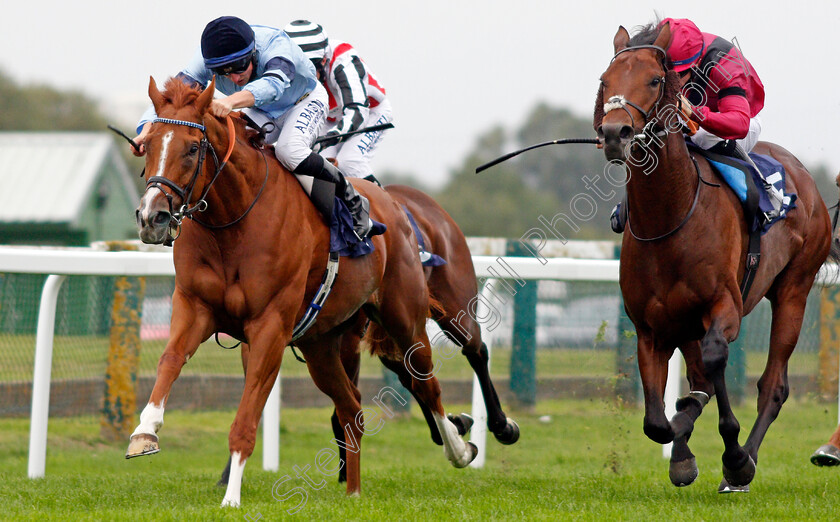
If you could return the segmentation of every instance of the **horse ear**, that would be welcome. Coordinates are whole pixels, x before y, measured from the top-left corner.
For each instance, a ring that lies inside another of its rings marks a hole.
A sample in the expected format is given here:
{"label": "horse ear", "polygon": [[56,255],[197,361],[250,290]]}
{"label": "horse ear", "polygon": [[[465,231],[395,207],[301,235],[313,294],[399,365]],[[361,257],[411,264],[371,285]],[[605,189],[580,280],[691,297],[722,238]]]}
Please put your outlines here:
{"label": "horse ear", "polygon": [[196,106],[201,114],[205,114],[213,99],[215,90],[215,74],[210,83],[206,88],[199,96],[196,101]]}
{"label": "horse ear", "polygon": [[662,27],[654,43],[655,46],[659,47],[664,50],[667,50],[671,39],[670,22],[666,22]]}
{"label": "horse ear", "polygon": [[622,50],[626,48],[630,40],[630,36],[627,30],[623,26],[619,26],[618,30],[615,36],[613,41],[614,47],[614,52],[617,53]]}
{"label": "horse ear", "polygon": [[155,109],[156,113],[159,112],[164,102],[164,97],[157,87],[154,77],[150,76],[148,91],[149,96]]}

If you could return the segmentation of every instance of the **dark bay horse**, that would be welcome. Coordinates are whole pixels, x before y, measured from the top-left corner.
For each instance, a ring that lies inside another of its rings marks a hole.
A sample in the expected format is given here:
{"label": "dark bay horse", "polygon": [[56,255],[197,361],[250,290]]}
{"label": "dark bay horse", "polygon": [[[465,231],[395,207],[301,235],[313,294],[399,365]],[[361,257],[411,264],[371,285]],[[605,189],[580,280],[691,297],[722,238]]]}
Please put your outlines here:
{"label": "dark bay horse", "polygon": [[[472,301],[478,292],[472,257],[463,233],[448,213],[429,196],[420,190],[404,185],[386,185],[385,190],[399,204],[409,209],[423,237],[423,243],[428,251],[443,257],[448,262],[440,266],[423,268],[430,293],[438,305],[432,308],[432,317],[447,337],[460,348],[478,378],[486,407],[488,428],[501,444],[513,444],[518,440],[520,433],[516,422],[505,415],[489,373],[489,353],[486,345],[482,340],[480,325],[475,319]],[[341,358],[348,376],[354,383],[358,383],[360,363],[359,344],[362,332],[357,328],[347,332],[342,340]],[[383,364],[398,375],[403,385],[411,392],[411,373],[401,362],[382,357]],[[439,445],[443,443],[432,413],[422,400],[417,400],[428,423],[433,441]],[[344,434],[336,412],[332,417],[332,425],[341,460],[345,459]],[[464,418],[457,418],[456,423],[460,435],[464,435],[469,426]],[[228,481],[230,460],[223,473],[219,485],[226,485]],[[248,346],[242,345],[243,366],[247,367]],[[342,468],[337,476],[340,482],[346,480],[346,468]],[[369,335],[369,341],[381,343]],[[377,347],[374,352],[387,351]],[[359,320],[366,321],[363,315]]]}
{"label": "dark bay horse", "polygon": [[[239,506],[243,469],[254,448],[257,426],[266,400],[279,371],[282,353],[292,339],[292,332],[316,294],[326,270],[329,248],[329,230],[296,179],[263,152],[247,144],[244,124],[229,118],[228,125],[207,113],[216,86],[213,81],[203,93],[171,78],[162,93],[151,78],[148,92],[158,116],[146,142],[147,187],[137,211],[138,232],[145,243],[163,243],[169,239],[172,219],[185,217],[173,250],[177,284],[172,299],[171,335],[159,362],[155,385],[128,447],[127,458],[159,452],[157,433],[172,384],[201,342],[220,331],[249,344],[244,392],[228,439],[233,466],[222,506]],[[378,324],[392,341],[393,352],[379,354],[402,362],[411,351],[410,364],[426,374],[432,370],[431,348],[424,328],[431,302],[411,226],[400,206],[384,191],[365,181],[353,181],[359,191],[370,200],[372,218],[387,225],[387,233],[371,238],[376,251],[360,258],[343,258],[332,291],[314,325],[295,342],[304,355],[314,383],[333,400],[350,451],[346,454],[347,494],[360,493],[360,446],[364,428],[359,391],[346,374],[339,355],[344,334],[356,332],[362,312]],[[475,447],[459,438],[455,425],[446,418],[440,399],[440,383],[433,377],[411,380],[411,390],[429,407],[443,439],[445,456],[457,467],[464,467],[475,458]],[[221,163],[215,151],[228,151]]]}
{"label": "dark bay horse", "polygon": [[[665,52],[670,41],[670,27],[666,25],[648,41],[634,41],[622,26],[614,37],[615,56],[602,76],[593,120],[611,167],[627,168],[628,219],[620,257],[620,285],[627,313],[636,327],[638,361],[644,392],[644,433],[658,443],[674,442],[669,475],[676,486],[692,484],[699,471],[687,443],[697,418],[712,395],[716,396],[719,416],[719,431],[724,442],[722,492],[739,488],[745,491],[753,478],[760,444],[789,394],[787,366],[801,329],[807,296],[820,267],[832,250],[830,218],[809,173],[792,154],[775,144],[760,142],[753,150],[781,161],[787,172],[786,192],[798,194],[797,206],[762,237],[760,265],[745,302],[739,286],[745,270],[748,232],[741,203],[704,159],[691,157],[675,115],[679,78],[668,67]],[[738,336],[742,317],[751,311],[763,296],[773,305],[768,361],[758,384],[758,416],[743,446],[738,443],[740,426],[730,406],[724,379],[729,344]],[[665,416],[663,400],[669,358],[678,346],[685,357],[690,393],[677,402],[677,414],[670,420]],[[655,133],[662,145],[652,142]]]}

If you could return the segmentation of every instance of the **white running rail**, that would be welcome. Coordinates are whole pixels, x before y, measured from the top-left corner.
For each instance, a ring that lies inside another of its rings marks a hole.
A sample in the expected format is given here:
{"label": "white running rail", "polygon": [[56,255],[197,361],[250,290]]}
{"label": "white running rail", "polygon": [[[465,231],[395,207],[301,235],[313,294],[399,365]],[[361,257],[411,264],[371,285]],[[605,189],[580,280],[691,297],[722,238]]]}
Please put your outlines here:
{"label": "white running rail", "polygon": [[[0,246],[0,273],[50,274],[43,289],[38,322],[35,352],[28,474],[30,478],[44,477],[45,471],[50,382],[56,302],[60,288],[67,275],[156,276],[175,276],[171,252],[105,252],[86,249],[70,249]],[[619,262],[615,260],[553,258],[542,261],[535,258],[487,256],[474,256],[473,261],[477,277],[484,281],[483,292],[489,279],[509,276],[525,280],[549,280],[618,282]],[[264,446],[263,467],[267,470],[277,470],[279,465],[280,377],[279,375],[263,412],[263,428]],[[470,439],[481,449],[473,467],[483,467],[486,450],[486,416],[480,389],[474,380],[473,393],[473,415],[476,420]],[[677,398],[681,367],[677,354],[671,361],[666,394],[666,407],[672,409]],[[837,266],[830,270],[824,268],[818,279],[818,284],[836,280]],[[840,419],[840,397],[838,403],[838,416]]]}

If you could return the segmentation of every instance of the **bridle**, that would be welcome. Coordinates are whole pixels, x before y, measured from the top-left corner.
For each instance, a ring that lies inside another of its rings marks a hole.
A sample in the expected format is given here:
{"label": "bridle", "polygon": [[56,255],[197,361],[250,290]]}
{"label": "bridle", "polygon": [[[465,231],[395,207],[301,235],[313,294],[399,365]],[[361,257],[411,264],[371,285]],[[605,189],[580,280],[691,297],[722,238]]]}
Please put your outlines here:
{"label": "bridle", "polygon": [[[657,120],[650,117],[658,112],[659,105],[664,95],[664,88],[666,81],[665,75],[658,77],[659,82],[658,96],[656,101],[652,107],[647,111],[637,104],[628,100],[622,95],[617,95],[610,97],[604,105],[604,115],[613,110],[622,109],[629,115],[633,129],[637,129],[635,119],[632,112],[629,110],[628,105],[637,111],[642,115],[644,126],[641,131],[633,136],[632,141],[644,144],[653,134],[660,136],[664,135],[665,131],[654,132],[654,127]],[[610,64],[622,53],[644,49],[652,49],[656,51],[660,54],[660,63],[664,71],[667,71],[666,63],[667,57],[665,50],[658,46],[654,45],[637,45],[639,46],[627,47],[617,52],[611,60]]]}
{"label": "bridle", "polygon": [[[186,186],[182,187],[165,177],[161,176],[152,176],[147,179],[146,186],[146,191],[154,187],[161,191],[167,199],[170,215],[169,231],[163,245],[170,246],[180,234],[180,228],[183,220],[188,218],[207,228],[214,229],[221,229],[229,227],[239,222],[251,211],[265,188],[268,179],[269,169],[265,155],[261,152],[266,168],[266,174],[263,184],[252,203],[240,216],[229,222],[222,225],[215,225],[201,221],[193,214],[206,211],[208,207],[206,198],[210,190],[229,160],[236,142],[235,126],[229,114],[226,119],[229,138],[228,143],[228,148],[224,157],[220,162],[213,146],[207,137],[206,126],[200,123],[167,118],[156,118],[150,123],[158,123],[178,125],[199,129],[202,133],[202,137],[199,147],[199,156],[196,168]],[[215,167],[213,176],[202,192],[195,205],[190,206],[197,180],[202,172],[208,149],[213,159]],[[176,211],[174,210],[173,193],[181,198],[182,206]],[[163,186],[168,187],[172,192],[164,191]],[[172,234],[172,229],[176,230],[176,235]]]}
{"label": "bridle", "polygon": [[[658,120],[650,117],[656,114],[664,95],[665,77],[664,75],[659,78],[659,91],[657,99],[653,106],[647,111],[637,104],[625,99],[623,95],[611,96],[604,105],[604,114],[616,109],[623,109],[629,114],[634,131],[636,129],[635,120],[632,113],[627,107],[628,105],[639,112],[643,116],[644,126],[641,131],[633,136],[631,142],[645,144],[653,135],[662,136],[668,132],[664,129],[657,132],[653,129]],[[692,205],[687,213],[679,224],[668,232],[654,237],[641,237],[635,234],[630,223],[630,211],[628,202],[626,225],[628,231],[635,240],[642,242],[653,242],[665,239],[677,233],[689,220],[696,208],[699,200],[700,188],[703,184],[720,186],[703,180],[699,166],[695,158],[691,157],[698,179]],[[667,72],[667,55],[664,49],[655,45],[640,45],[623,49],[616,53],[610,63],[623,53],[643,49],[652,49],[658,52],[660,56],[660,61],[663,71]]]}

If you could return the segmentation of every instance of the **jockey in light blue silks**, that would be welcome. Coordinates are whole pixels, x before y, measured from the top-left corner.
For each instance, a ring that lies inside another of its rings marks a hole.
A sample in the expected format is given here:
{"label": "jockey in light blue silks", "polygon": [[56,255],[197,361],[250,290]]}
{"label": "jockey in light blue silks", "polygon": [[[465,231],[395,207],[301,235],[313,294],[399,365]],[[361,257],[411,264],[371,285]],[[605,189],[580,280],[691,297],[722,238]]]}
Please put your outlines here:
{"label": "jockey in light blue silks", "polygon": [[[369,202],[354,189],[337,168],[312,151],[312,145],[323,125],[328,111],[328,94],[318,80],[314,66],[297,45],[281,30],[263,26],[251,26],[239,18],[224,16],[211,21],[203,31],[200,48],[178,76],[183,81],[204,88],[216,75],[216,89],[227,96],[212,100],[209,112],[218,117],[226,117],[233,109],[242,109],[266,132],[266,143],[275,143],[275,155],[282,165],[295,175],[329,224],[332,215],[334,196],[342,198],[352,215],[354,232],[362,239],[370,232]],[[138,125],[138,136],[134,140],[140,148],[136,155],[145,154],[144,142],[155,114],[151,107],[142,116]]]}

